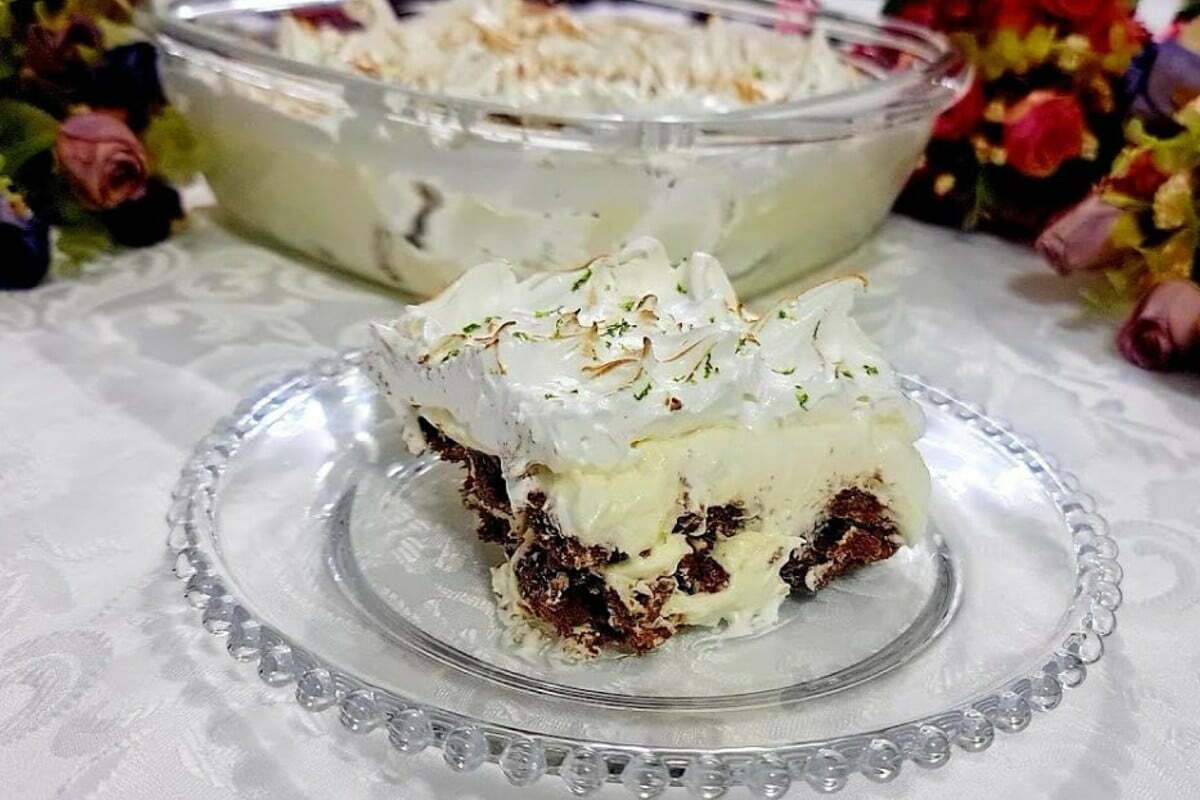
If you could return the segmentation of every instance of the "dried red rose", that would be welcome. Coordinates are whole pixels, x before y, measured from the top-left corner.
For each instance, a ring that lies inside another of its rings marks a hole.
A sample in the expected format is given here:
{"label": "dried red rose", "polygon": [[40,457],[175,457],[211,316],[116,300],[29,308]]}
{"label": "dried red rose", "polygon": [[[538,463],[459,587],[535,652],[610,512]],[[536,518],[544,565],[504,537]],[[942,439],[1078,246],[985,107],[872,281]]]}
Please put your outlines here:
{"label": "dried red rose", "polygon": [[1008,164],[1018,171],[1030,177],[1042,178],[1053,174],[1064,161],[1079,156],[1082,152],[1085,130],[1085,118],[1079,103],[1075,97],[1052,91],[1038,90],[1031,93],[1009,111],[1005,119],[1004,142]]}
{"label": "dried red rose", "polygon": [[1153,199],[1155,193],[1168,176],[1158,169],[1151,150],[1143,150],[1131,159],[1122,174],[1113,176],[1109,181],[1109,186],[1116,191],[1149,201]]}
{"label": "dried red rose", "polygon": [[985,4],[981,16],[987,21],[984,27],[996,30],[1003,29],[1012,29],[1023,35],[1029,31],[1037,21],[1038,17],[1034,3],[1030,0],[988,0]]}
{"label": "dried red rose", "polygon": [[984,96],[981,81],[975,80],[968,91],[955,105],[938,117],[933,129],[933,138],[947,140],[956,140],[964,137],[975,129],[983,114],[984,106]]}
{"label": "dried red rose", "polygon": [[1116,343],[1119,350],[1130,361],[1141,368],[1153,370],[1167,370],[1179,368],[1200,368],[1200,286],[1188,280],[1173,280],[1156,285],[1143,297],[1117,334]]}
{"label": "dried red rose", "polygon": [[934,0],[919,0],[915,2],[909,2],[897,11],[897,16],[904,20],[924,27],[937,29],[938,25],[938,11]]}
{"label": "dried red rose", "polygon": [[1128,10],[1120,3],[1111,3],[1081,22],[1081,32],[1087,36],[1092,47],[1099,53],[1110,53],[1113,48],[1113,33],[1114,25],[1124,29],[1123,35],[1126,46],[1132,46],[1135,51],[1148,37],[1148,33],[1142,25],[1130,16]]}
{"label": "dried red rose", "polygon": [[55,144],[55,154],[60,167],[67,177],[81,203],[94,210],[108,209],[139,196],[144,192],[147,178],[147,157],[142,145],[127,125],[110,115],[93,112],[71,116],[60,125]]}
{"label": "dried red rose", "polygon": [[79,17],[71,17],[67,23],[58,29],[39,24],[30,25],[26,33],[24,52],[24,69],[29,75],[57,85],[65,85],[79,80],[88,70],[82,51],[101,47],[103,39],[101,32],[92,21]]}
{"label": "dried red rose", "polygon": [[1040,0],[1041,7],[1048,13],[1052,15],[1074,21],[1083,21],[1088,19],[1100,12],[1117,4],[1111,0]]}

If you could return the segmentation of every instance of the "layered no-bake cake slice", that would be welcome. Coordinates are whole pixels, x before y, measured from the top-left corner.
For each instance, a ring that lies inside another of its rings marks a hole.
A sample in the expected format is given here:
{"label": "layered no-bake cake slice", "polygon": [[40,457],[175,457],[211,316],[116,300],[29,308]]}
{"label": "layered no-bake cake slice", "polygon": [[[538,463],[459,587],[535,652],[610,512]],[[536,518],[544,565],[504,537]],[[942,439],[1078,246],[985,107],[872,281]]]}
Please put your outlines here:
{"label": "layered no-bake cake slice", "polygon": [[397,321],[375,326],[371,373],[404,422],[410,446],[464,466],[463,500],[477,514],[479,536],[504,548],[505,561],[494,570],[494,586],[507,617],[519,619],[587,654],[609,647],[645,653],[686,626],[723,626],[735,632],[770,624],[788,592],[814,593],[842,574],[888,557],[923,533],[929,488],[927,472],[913,444],[922,427],[919,412],[901,393],[889,364],[848,315],[862,279],[831,281],[757,316],[741,307],[718,262],[701,253],[673,265],[658,242],[644,238],[574,271],[519,279],[504,261],[476,266],[434,301],[409,307]]}

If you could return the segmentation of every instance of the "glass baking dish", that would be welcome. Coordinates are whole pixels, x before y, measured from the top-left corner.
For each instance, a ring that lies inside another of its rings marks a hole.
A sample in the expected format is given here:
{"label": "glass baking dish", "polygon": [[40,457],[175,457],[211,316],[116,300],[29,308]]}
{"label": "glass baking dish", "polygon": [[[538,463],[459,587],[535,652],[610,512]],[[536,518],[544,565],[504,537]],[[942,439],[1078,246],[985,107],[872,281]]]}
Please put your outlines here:
{"label": "glass baking dish", "polygon": [[851,250],[880,224],[925,147],[935,117],[959,96],[971,79],[971,66],[943,36],[899,21],[875,22],[822,10],[812,26],[796,26],[776,6],[754,0],[640,0],[620,6],[673,14],[685,25],[706,14],[823,37],[868,78],[859,88],[727,112],[648,117],[616,114],[559,114],[424,92],[283,57],[272,48],[282,12],[328,6],[292,0],[165,0],[145,20],[161,44],[163,77],[172,100],[191,118],[208,145],[207,177],[226,216],[236,223],[320,260],[418,296],[434,295],[472,265],[501,256],[527,271],[570,269],[638,234],[661,238],[674,259],[699,249],[718,256],[744,297],[773,289]]}

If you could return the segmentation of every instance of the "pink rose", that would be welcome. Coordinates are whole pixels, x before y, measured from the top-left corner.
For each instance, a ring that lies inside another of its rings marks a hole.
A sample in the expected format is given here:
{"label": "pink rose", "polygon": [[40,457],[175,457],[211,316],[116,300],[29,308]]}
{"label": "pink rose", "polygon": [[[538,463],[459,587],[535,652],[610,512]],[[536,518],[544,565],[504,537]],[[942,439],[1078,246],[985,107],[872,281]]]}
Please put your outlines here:
{"label": "pink rose", "polygon": [[1119,350],[1130,361],[1141,368],[1153,370],[1168,370],[1180,367],[1200,368],[1200,286],[1188,280],[1171,280],[1157,285],[1144,295],[1117,334],[1116,343]]}
{"label": "pink rose", "polygon": [[147,159],[144,149],[133,132],[122,122],[110,115],[92,112],[70,116],[59,128],[55,145],[55,152],[59,165],[69,180],[79,200],[86,206],[95,210],[107,209],[140,196],[144,192],[147,178]]}
{"label": "pink rose", "polygon": [[1064,161],[1079,156],[1082,151],[1085,128],[1085,118],[1078,101],[1072,96],[1048,90],[1037,90],[1032,92],[1009,111],[1005,119],[1004,140],[1008,163],[1021,173],[1031,177],[1042,178],[1052,175]]}
{"label": "pink rose", "polygon": [[1122,214],[1121,210],[1103,201],[1098,194],[1093,194],[1051,222],[1039,236],[1036,242],[1036,248],[1061,275],[1075,272],[1101,268],[1111,263],[1120,252],[1110,242],[1110,234]]}

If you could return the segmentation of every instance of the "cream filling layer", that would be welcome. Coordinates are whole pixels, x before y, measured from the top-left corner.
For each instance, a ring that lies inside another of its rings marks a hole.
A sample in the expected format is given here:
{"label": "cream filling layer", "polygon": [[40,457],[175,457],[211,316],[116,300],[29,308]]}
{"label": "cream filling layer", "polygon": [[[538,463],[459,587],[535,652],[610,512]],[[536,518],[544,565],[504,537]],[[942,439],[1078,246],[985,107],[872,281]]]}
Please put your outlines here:
{"label": "cream filling layer", "polygon": [[599,569],[607,584],[632,605],[636,593],[648,594],[655,579],[674,574],[682,558],[693,551],[685,534],[672,532],[679,517],[688,512],[702,514],[707,507],[737,504],[744,510],[744,525],[730,538],[718,536],[710,555],[730,576],[725,588],[715,593],[673,594],[662,611],[684,625],[715,626],[722,623],[743,630],[772,622],[788,587],[778,574],[781,567],[819,521],[830,499],[841,489],[857,486],[873,493],[888,508],[902,538],[911,543],[924,532],[929,475],[913,444],[918,432],[901,404],[877,403],[846,414],[840,407],[816,408],[801,422],[771,422],[748,430],[734,425],[705,428],[667,439],[638,442],[632,466],[612,471],[577,469],[561,472],[538,471],[509,485],[517,506],[523,502],[522,494],[535,490],[546,493],[546,507],[564,531],[588,546],[599,545],[626,553],[628,559]]}
{"label": "cream filling layer", "polygon": [[924,508],[929,489],[927,472],[913,444],[918,433],[903,405],[880,401],[846,413],[833,403],[828,411],[819,407],[802,419],[768,420],[750,429],[732,425],[707,427],[670,438],[645,440],[634,445],[634,463],[616,470],[574,469],[556,472],[537,470],[508,484],[517,505],[533,489],[546,494],[547,508],[558,520],[561,528],[587,546],[598,545],[625,552],[635,564],[639,553],[662,545],[678,518],[689,511],[702,513],[706,507],[739,504],[760,530],[798,534],[808,531],[817,522],[830,498],[844,487],[856,486],[871,490],[890,510],[904,537],[915,538],[924,527]]}

